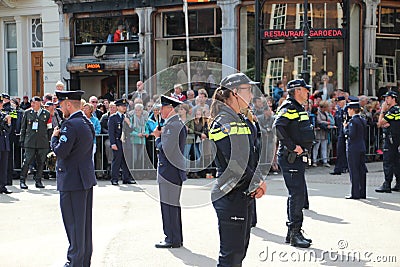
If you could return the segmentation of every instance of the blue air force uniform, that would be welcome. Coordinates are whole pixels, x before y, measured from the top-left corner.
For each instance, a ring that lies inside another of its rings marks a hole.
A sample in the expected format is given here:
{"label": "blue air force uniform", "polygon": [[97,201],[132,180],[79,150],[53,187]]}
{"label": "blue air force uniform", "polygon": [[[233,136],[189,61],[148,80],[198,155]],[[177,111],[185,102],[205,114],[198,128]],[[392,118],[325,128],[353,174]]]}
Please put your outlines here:
{"label": "blue air force uniform", "polygon": [[[51,148],[57,156],[57,163],[56,167],[57,179],[57,190],[60,191],[60,206],[64,224],[70,245],[69,245],[67,257],[71,266],[90,266],[92,251],[92,218],[93,188],[96,184],[96,180],[92,156],[93,142],[95,134],[92,124],[80,110],[74,113],[61,125],[60,136],[53,136],[51,140]],[[80,100],[84,91],[56,91],[59,101],[70,100]]]}
{"label": "blue air force uniform", "polygon": [[[111,183],[114,185],[118,185],[119,173],[120,169],[122,169],[122,177],[123,183],[134,183],[126,161],[124,152],[123,147],[123,140],[121,140],[122,136],[125,114],[122,114],[119,112],[113,114],[109,117],[108,124],[108,129],[110,144],[110,146],[116,145],[119,150],[112,150],[113,156],[111,167]],[[124,99],[120,99],[115,102],[116,106],[127,105],[127,101]]]}
{"label": "blue air force uniform", "polygon": [[[343,124],[345,116],[345,110],[338,105],[337,106],[337,110],[335,114],[335,124],[337,127],[337,154],[335,166],[334,170],[332,174],[340,174],[346,171],[348,168],[346,152],[346,146],[345,139],[343,131]],[[340,96],[342,97],[338,97],[338,101],[344,101],[346,97]]]}
{"label": "blue air force uniform", "polygon": [[[165,119],[164,125],[162,128],[160,137],[157,137],[155,141],[156,149],[159,151],[158,156],[157,179],[159,186],[159,192],[161,209],[164,235],[166,239],[155,246],[158,248],[176,248],[182,246],[183,240],[181,214],[180,199],[181,191],[183,182],[187,179],[186,174],[186,163],[183,154],[187,136],[187,131],[185,126],[177,114]],[[161,96],[161,106],[171,106],[174,108],[183,103],[170,97]]]}
{"label": "blue air force uniform", "polygon": [[[346,137],[346,148],[351,185],[351,195],[347,198],[356,199],[366,199],[366,175],[367,169],[365,163],[366,145],[365,147],[366,125],[366,121],[358,114],[356,114],[349,120],[349,124],[344,129],[344,133]],[[350,103],[348,107],[351,108],[359,108],[359,104],[352,104]]]}

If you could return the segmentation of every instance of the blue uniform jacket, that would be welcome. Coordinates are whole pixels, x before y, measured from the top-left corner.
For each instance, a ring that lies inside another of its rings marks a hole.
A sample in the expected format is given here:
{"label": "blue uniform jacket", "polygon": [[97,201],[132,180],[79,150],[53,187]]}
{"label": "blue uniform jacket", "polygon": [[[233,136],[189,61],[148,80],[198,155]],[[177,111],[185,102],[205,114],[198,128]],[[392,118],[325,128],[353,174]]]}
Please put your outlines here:
{"label": "blue uniform jacket", "polygon": [[94,165],[92,159],[93,140],[95,135],[93,125],[81,111],[79,111],[71,115],[69,119],[63,122],[60,133],[60,137],[52,137],[51,142],[51,147],[57,157],[56,174],[57,172],[57,190],[62,191],[77,191],[90,189],[97,184],[94,169]]}
{"label": "blue uniform jacket", "polygon": [[109,117],[108,124],[108,130],[110,142],[110,146],[116,144],[119,149],[123,148],[122,147],[121,139],[123,123],[123,119],[120,117],[119,113],[114,113]]}
{"label": "blue uniform jacket", "polygon": [[157,181],[160,183],[167,181],[176,184],[180,184],[187,179],[186,174],[186,169],[185,158],[183,154],[187,135],[187,130],[177,114],[168,119],[163,128],[161,137],[156,139],[156,146],[159,151],[158,158],[158,170]]}
{"label": "blue uniform jacket", "polygon": [[365,119],[361,118],[360,115],[356,114],[350,119],[349,123],[345,129],[344,127],[344,133],[347,137],[347,145],[346,147],[348,151],[353,151],[366,152],[365,140],[366,132],[366,123]]}

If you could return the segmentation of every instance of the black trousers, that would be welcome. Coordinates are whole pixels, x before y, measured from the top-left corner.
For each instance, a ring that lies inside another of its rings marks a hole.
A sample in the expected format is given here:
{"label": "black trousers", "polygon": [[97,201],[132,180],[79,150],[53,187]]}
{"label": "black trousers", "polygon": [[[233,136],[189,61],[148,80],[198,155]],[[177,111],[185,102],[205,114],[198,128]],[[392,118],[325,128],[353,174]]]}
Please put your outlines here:
{"label": "black trousers", "polygon": [[176,245],[183,244],[182,223],[181,216],[180,197],[181,193],[182,183],[177,185],[172,183],[164,182],[159,183],[159,189],[161,210],[163,226],[163,229],[165,237],[165,242],[171,243]]}
{"label": "black trousers", "polygon": [[388,137],[386,137],[385,140],[384,144],[383,159],[383,167],[385,179],[385,182],[390,186],[391,183],[393,179],[393,174],[396,178],[396,182],[400,182],[400,152],[398,151],[398,147],[400,144],[400,138],[392,138],[393,140],[393,145],[390,141]]}
{"label": "black trousers", "polygon": [[297,228],[301,228],[303,221],[303,214],[302,210],[304,206],[306,194],[305,192],[306,188],[305,175],[305,163],[303,163],[301,158],[296,158],[295,162],[291,164],[287,161],[287,157],[283,155],[278,156],[278,163],[282,171],[286,187],[289,195],[287,201],[287,216],[288,218],[287,225],[290,229]]}
{"label": "black trousers", "polygon": [[338,136],[337,145],[337,157],[335,165],[334,172],[338,173],[342,173],[344,170],[348,169],[347,157],[346,153],[346,149],[345,138],[340,136]]}
{"label": "black trousers", "polygon": [[0,151],[0,189],[4,188],[6,186],[7,182],[7,175],[8,161],[9,151]]}
{"label": "black trousers", "polygon": [[63,220],[69,243],[70,244],[68,250],[67,257],[71,267],[86,267],[90,266],[93,248],[92,241],[92,217],[93,195],[93,188],[88,190],[78,191],[60,191],[60,206]]}
{"label": "black trousers", "polygon": [[365,163],[365,152],[355,151],[347,151],[348,163],[350,177],[351,185],[351,196],[354,198],[366,198],[366,171],[367,171]]}
{"label": "black trousers", "polygon": [[254,199],[244,194],[242,191],[234,189],[226,195],[212,202],[218,218],[218,222],[220,241],[220,247],[218,263],[218,267],[237,266],[241,266],[242,262],[245,257],[249,243],[252,218],[252,212],[254,209]]}

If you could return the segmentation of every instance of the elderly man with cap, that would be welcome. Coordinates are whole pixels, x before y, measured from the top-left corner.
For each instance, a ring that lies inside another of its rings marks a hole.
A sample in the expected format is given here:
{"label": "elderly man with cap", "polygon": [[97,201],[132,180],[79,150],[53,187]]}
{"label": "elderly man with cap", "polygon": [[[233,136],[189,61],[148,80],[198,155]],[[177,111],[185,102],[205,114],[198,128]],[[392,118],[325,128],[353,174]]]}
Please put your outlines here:
{"label": "elderly man with cap", "polygon": [[359,102],[350,102],[347,106],[348,113],[351,119],[343,124],[344,129],[343,129],[346,140],[346,148],[348,163],[351,185],[351,194],[345,198],[347,199],[366,199],[366,175],[367,169],[365,163],[366,145],[365,147],[366,127],[366,120],[360,116],[360,106]]}
{"label": "elderly man with cap", "polygon": [[[400,142],[400,108],[397,104],[398,96],[397,92],[390,91],[383,95],[386,101],[382,104],[381,113],[378,120],[378,127],[383,128],[384,140],[383,165],[385,180],[382,186],[374,190],[379,193],[391,193],[391,191],[400,191],[400,154],[399,150]],[[391,188],[392,179],[394,174],[396,178],[396,182],[395,187]]]}
{"label": "elderly man with cap", "polygon": [[347,163],[345,139],[343,131],[343,124],[345,120],[345,112],[346,100],[344,96],[340,96],[337,98],[337,102],[335,116],[335,124],[337,127],[337,152],[335,166],[334,171],[329,174],[333,175],[340,175],[348,169]]}
{"label": "elderly man with cap", "polygon": [[34,178],[36,188],[45,188],[41,181],[43,173],[44,164],[49,148],[49,140],[48,136],[49,132],[52,128],[52,123],[50,113],[41,107],[41,98],[36,96],[32,98],[31,103],[32,109],[25,111],[21,124],[21,131],[20,140],[21,146],[25,148],[25,153],[20,179],[20,189],[27,189],[26,180],[29,166],[36,158],[37,166],[37,172]]}
{"label": "elderly man with cap", "polygon": [[177,113],[177,108],[182,102],[174,98],[161,95],[161,108],[160,113],[165,122],[163,127],[156,127],[152,134],[156,137],[155,144],[159,152],[158,157],[157,180],[159,187],[159,191],[161,208],[163,225],[163,230],[165,235],[165,239],[154,246],[157,248],[180,248],[183,244],[180,198],[182,185],[186,178],[186,167],[185,159],[183,155],[187,134],[186,128],[180,119]]}
{"label": "elderly man with cap", "polygon": [[[7,171],[8,167],[8,161],[10,149],[10,142],[9,135],[11,131],[11,116],[4,113],[0,112],[0,194],[4,193],[5,194],[9,194],[13,193],[6,188],[8,173]],[[0,111],[3,107],[3,98],[0,94]]]}
{"label": "elderly man with cap", "polygon": [[68,262],[63,266],[90,266],[92,251],[92,220],[93,188],[96,184],[96,178],[92,158],[93,140],[95,136],[93,125],[80,110],[83,91],[57,91],[56,93],[60,102],[61,109],[66,119],[63,123],[61,128],[57,127],[54,129],[51,140],[51,147],[57,157],[57,189],[60,193],[60,206],[63,220],[68,240],[70,244],[68,250],[67,256]]}
{"label": "elderly man with cap", "polygon": [[306,194],[305,167],[308,161],[308,155],[307,151],[310,151],[314,140],[314,132],[307,113],[304,109],[303,104],[307,103],[309,91],[312,87],[307,85],[303,79],[297,79],[288,82],[287,87],[288,93],[288,97],[277,110],[277,117],[273,126],[276,131],[277,137],[279,141],[278,156],[278,163],[282,171],[284,179],[289,195],[287,205],[287,214],[288,220],[286,224],[288,227],[288,232],[285,241],[293,246],[305,248],[309,247],[312,241],[303,236],[301,230],[303,222],[303,214],[302,210],[305,204]]}
{"label": "elderly man with cap", "polygon": [[113,157],[111,167],[111,184],[117,186],[118,186],[119,174],[120,169],[122,169],[122,176],[123,184],[136,184],[136,183],[131,174],[126,161],[123,146],[123,142],[126,140],[122,140],[123,135],[122,135],[124,123],[124,120],[129,126],[130,122],[129,120],[125,115],[127,109],[128,101],[125,99],[120,99],[114,102],[117,108],[117,112],[113,114],[109,117],[108,126],[108,130],[111,148],[113,153]]}

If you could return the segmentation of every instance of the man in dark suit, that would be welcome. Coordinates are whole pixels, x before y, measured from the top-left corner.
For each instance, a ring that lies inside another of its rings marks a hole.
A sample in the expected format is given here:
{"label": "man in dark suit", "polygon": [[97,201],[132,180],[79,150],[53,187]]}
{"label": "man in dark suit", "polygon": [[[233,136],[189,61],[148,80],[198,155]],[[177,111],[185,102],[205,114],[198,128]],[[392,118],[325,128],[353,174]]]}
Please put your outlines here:
{"label": "man in dark suit", "polygon": [[124,137],[122,136],[124,121],[130,125],[129,119],[125,117],[128,101],[125,99],[120,99],[114,102],[117,107],[117,112],[109,117],[108,124],[108,130],[111,148],[113,152],[113,157],[111,167],[111,184],[118,186],[119,172],[122,168],[122,176],[123,184],[136,184],[130,172],[127,164],[125,158],[123,147],[123,141]]}
{"label": "man in dark suit", "polygon": [[158,126],[153,133],[156,139],[155,143],[159,153],[158,157],[157,180],[159,184],[159,191],[163,225],[163,229],[165,236],[165,240],[155,245],[158,248],[180,248],[183,244],[181,214],[180,199],[182,183],[188,178],[186,176],[184,150],[187,134],[186,128],[180,119],[177,113],[177,108],[182,102],[171,97],[161,96],[161,117],[165,119],[165,123],[161,130]]}
{"label": "man in dark suit", "polygon": [[20,179],[20,189],[27,189],[26,180],[29,166],[36,158],[37,168],[37,172],[34,178],[36,188],[45,188],[41,181],[43,174],[44,163],[50,146],[49,145],[48,131],[52,129],[52,123],[50,113],[46,110],[41,108],[41,98],[36,96],[32,98],[31,105],[32,109],[25,111],[21,124],[21,131],[20,140],[21,146],[25,148],[25,153]]}
{"label": "man in dark suit", "polygon": [[346,148],[351,184],[351,195],[346,197],[348,199],[366,199],[366,173],[367,169],[365,163],[366,145],[365,147],[366,125],[366,121],[360,115],[360,106],[359,102],[351,102],[347,105],[348,109],[348,113],[351,118],[348,122],[344,123],[344,133],[346,137]]}
{"label": "man in dark suit", "polygon": [[56,91],[64,117],[68,119],[62,123],[61,129],[57,127],[54,129],[51,141],[51,148],[57,156],[57,190],[60,191],[60,206],[64,224],[70,245],[67,254],[68,262],[63,266],[90,266],[92,251],[92,218],[93,188],[96,184],[96,179],[92,157],[93,141],[95,136],[95,132],[92,124],[82,112],[80,109],[81,105],[80,99],[84,91]]}
{"label": "man in dark suit", "polygon": [[6,188],[7,180],[8,159],[8,155],[10,150],[10,142],[9,135],[11,131],[11,116],[5,113],[1,112],[3,105],[3,99],[1,94],[0,97],[0,194],[4,193],[7,194],[13,193]]}

